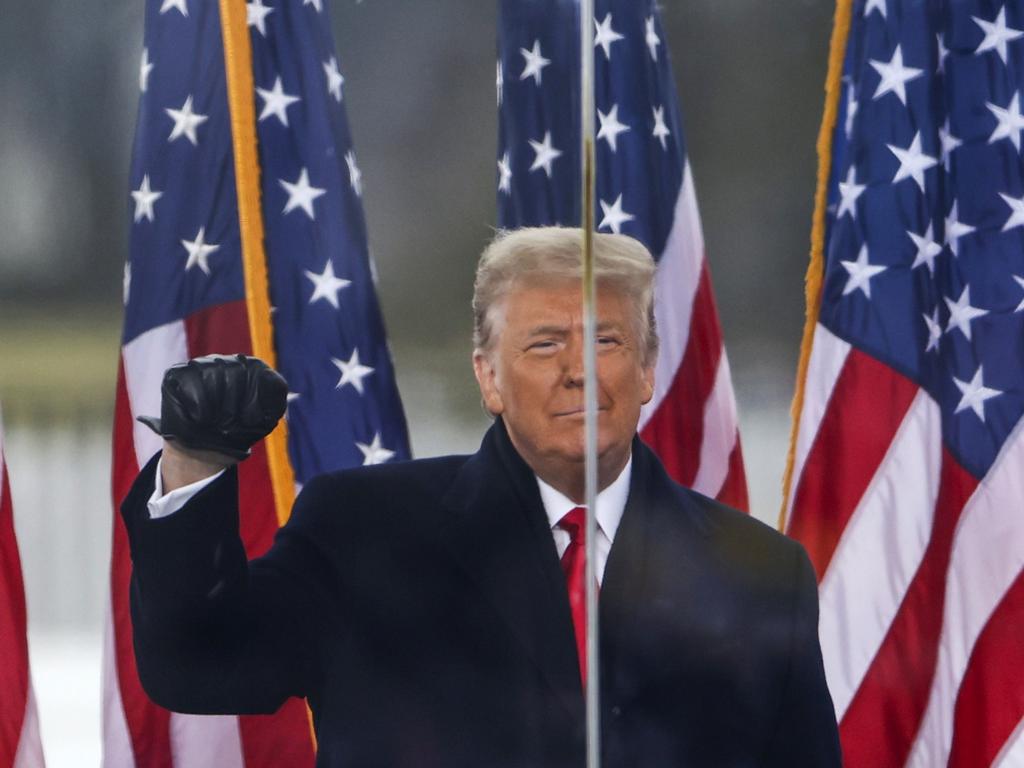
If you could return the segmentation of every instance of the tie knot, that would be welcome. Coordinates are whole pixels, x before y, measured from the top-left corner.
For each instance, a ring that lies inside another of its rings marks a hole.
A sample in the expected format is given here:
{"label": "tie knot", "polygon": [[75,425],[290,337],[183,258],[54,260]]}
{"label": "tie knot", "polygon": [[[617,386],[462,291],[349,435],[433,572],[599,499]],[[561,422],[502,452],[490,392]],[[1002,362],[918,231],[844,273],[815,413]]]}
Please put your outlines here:
{"label": "tie knot", "polygon": [[581,507],[575,507],[563,516],[556,525],[570,535],[572,541],[582,541],[585,535],[585,508]]}

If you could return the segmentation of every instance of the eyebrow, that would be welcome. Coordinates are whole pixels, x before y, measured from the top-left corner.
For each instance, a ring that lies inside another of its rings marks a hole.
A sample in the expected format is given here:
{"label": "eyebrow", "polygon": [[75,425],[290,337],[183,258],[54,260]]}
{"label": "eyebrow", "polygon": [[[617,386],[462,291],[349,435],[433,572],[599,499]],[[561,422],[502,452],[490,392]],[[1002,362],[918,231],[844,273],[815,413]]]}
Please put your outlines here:
{"label": "eyebrow", "polygon": [[[570,332],[567,326],[561,325],[543,325],[531,328],[527,331],[526,336],[531,337],[542,335],[553,335],[562,336],[566,335]],[[605,321],[597,324],[596,332],[620,329],[621,326],[617,323]]]}

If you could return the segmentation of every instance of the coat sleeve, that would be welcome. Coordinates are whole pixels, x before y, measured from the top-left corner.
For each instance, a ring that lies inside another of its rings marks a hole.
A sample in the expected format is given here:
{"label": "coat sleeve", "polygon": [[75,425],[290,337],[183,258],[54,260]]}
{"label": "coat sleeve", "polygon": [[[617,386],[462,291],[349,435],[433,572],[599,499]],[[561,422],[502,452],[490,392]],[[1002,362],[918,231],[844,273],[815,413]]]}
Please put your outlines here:
{"label": "coat sleeve", "polygon": [[[130,599],[136,662],[142,686],[155,702],[174,711],[205,714],[273,713],[289,696],[308,696],[314,692],[319,664],[317,638],[329,633],[326,624],[337,614],[330,610],[321,559],[301,523],[282,528],[268,554],[249,563],[239,533],[237,473],[233,468],[202,490],[174,515],[151,520],[145,505],[152,491],[156,462],[154,458],[140,474],[122,506],[133,562]],[[305,501],[300,498],[293,513],[293,521]]]}
{"label": "coat sleeve", "polygon": [[794,768],[804,766],[818,768],[841,767],[842,761],[834,707],[826,684],[818,632],[818,593],[813,568],[804,550],[800,547],[796,558],[791,645],[788,674],[785,681],[779,718],[764,765]]}

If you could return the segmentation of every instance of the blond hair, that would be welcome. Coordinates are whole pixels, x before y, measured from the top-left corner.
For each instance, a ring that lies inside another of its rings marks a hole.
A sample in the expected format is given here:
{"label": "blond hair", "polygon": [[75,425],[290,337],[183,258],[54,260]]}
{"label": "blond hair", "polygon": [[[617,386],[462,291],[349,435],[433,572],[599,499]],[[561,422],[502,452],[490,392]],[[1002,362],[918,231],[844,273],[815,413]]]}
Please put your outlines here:
{"label": "blond hair", "polygon": [[[582,231],[577,228],[554,226],[501,231],[483,251],[477,268],[472,306],[474,319],[473,341],[475,353],[488,353],[495,338],[495,311],[517,284],[564,279],[580,280],[582,275]],[[643,365],[653,365],[657,355],[658,343],[653,305],[654,260],[643,244],[625,235],[594,233],[593,240],[595,278],[599,286],[613,287],[629,298],[635,310],[635,330],[644,354]]]}

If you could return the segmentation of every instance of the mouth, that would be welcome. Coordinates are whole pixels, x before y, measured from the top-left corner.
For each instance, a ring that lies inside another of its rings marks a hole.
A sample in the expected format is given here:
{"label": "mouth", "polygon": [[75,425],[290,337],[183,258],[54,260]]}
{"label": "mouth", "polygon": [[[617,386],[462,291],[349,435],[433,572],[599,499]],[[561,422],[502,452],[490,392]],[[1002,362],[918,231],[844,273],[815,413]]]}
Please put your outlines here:
{"label": "mouth", "polygon": [[[570,417],[583,417],[585,413],[585,410],[583,406],[576,408],[568,409],[556,412],[553,414],[555,418]],[[598,406],[598,413],[605,411],[607,408],[603,406]]]}

